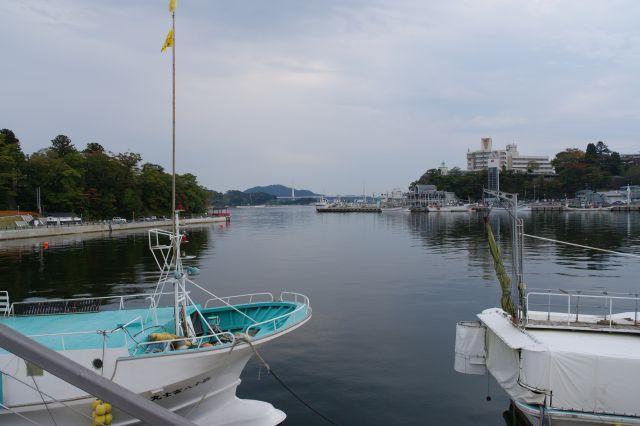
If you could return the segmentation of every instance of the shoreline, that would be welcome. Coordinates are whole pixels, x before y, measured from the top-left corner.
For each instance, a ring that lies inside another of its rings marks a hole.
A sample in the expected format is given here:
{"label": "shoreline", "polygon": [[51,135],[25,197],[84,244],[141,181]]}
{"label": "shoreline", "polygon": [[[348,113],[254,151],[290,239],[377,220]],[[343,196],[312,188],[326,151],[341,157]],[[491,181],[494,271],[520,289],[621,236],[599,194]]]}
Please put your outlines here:
{"label": "shoreline", "polygon": [[[172,221],[164,221],[142,222],[135,222],[123,224],[106,223],[95,223],[83,225],[55,226],[8,230],[4,230],[0,231],[0,241],[5,240],[25,239],[77,234],[97,233],[104,232],[130,230],[159,227],[168,227],[172,226]],[[205,217],[201,218],[185,219],[181,220],[181,225],[189,225],[228,222],[229,217]]]}

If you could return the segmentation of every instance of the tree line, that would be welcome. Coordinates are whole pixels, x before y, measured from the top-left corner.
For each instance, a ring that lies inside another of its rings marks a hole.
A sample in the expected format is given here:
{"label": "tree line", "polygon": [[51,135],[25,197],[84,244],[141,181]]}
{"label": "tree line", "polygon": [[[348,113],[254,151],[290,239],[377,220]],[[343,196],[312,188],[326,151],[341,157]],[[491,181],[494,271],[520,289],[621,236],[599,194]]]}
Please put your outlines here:
{"label": "tree line", "polygon": [[[36,194],[40,190],[41,206],[44,212],[72,212],[86,219],[103,219],[117,216],[128,217],[171,214],[172,176],[159,165],[150,163],[142,163],[141,155],[133,152],[117,153],[108,152],[100,143],[89,142],[84,150],[78,150],[67,135],[57,135],[49,146],[30,155],[23,154],[19,140],[11,130],[1,129],[0,134],[0,209],[34,211],[38,209]],[[209,191],[198,184],[196,176],[188,173],[176,176],[176,204],[188,214],[199,214],[207,211]]]}
{"label": "tree line", "polygon": [[[634,165],[627,167],[623,164],[619,153],[610,150],[604,142],[600,141],[596,143],[589,143],[584,151],[577,148],[570,148],[558,153],[551,162],[557,174],[550,176],[535,174],[535,164],[531,165],[529,173],[503,169],[500,173],[500,191],[516,193],[524,199],[557,199],[572,198],[576,191],[584,189],[598,190],[617,189],[624,185],[640,185],[640,166]],[[417,180],[410,184],[410,190],[417,184],[434,184],[441,190],[455,192],[460,198],[477,200],[482,198],[482,189],[487,186],[487,171],[467,172],[455,167],[444,175],[437,169],[429,169]]]}

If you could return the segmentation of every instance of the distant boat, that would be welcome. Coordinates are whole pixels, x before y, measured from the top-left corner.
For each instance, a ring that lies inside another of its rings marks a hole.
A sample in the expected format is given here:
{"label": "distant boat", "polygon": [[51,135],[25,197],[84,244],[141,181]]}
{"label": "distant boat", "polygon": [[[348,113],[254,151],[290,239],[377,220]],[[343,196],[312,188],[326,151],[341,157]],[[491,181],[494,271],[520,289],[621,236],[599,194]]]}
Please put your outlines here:
{"label": "distant boat", "polygon": [[400,206],[401,207],[381,207],[381,212],[385,213],[402,212],[410,212],[410,210],[409,208]]}
{"label": "distant boat", "polygon": [[441,213],[450,212],[468,212],[472,209],[468,203],[463,205],[459,205],[429,206],[427,211],[431,213],[432,212],[438,213],[443,212]]}
{"label": "distant boat", "polygon": [[331,204],[323,197],[325,196],[321,196],[319,200],[315,203],[315,206],[316,210],[328,207]]}
{"label": "distant boat", "polygon": [[244,209],[253,208],[264,208],[267,206],[263,204],[264,205],[244,205],[236,206],[236,208]]}

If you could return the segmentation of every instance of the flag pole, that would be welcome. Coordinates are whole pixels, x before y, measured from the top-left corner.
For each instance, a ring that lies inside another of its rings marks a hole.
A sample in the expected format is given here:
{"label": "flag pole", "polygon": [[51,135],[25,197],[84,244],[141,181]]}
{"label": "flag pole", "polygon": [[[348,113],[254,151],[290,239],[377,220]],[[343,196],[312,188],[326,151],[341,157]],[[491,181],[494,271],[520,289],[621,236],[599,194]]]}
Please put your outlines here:
{"label": "flag pole", "polygon": [[173,227],[173,232],[176,236],[177,225],[176,210],[176,93],[175,89],[176,87],[176,79],[175,56],[175,10],[172,10],[172,48],[172,205]]}

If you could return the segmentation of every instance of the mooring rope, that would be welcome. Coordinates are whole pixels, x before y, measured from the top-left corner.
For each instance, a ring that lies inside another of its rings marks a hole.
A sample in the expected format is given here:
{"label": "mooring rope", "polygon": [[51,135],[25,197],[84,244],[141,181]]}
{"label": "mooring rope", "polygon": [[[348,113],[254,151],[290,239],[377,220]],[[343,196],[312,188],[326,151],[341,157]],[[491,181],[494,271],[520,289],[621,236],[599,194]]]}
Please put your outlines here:
{"label": "mooring rope", "polygon": [[523,233],[522,235],[531,238],[551,242],[572,246],[582,248],[604,252],[618,255],[623,256],[638,258],[640,258],[640,255],[635,254],[631,253],[619,252],[611,250],[593,247],[580,244],[567,242],[559,240],[537,236]]}
{"label": "mooring rope", "polygon": [[238,336],[239,339],[245,341],[250,347],[262,365],[266,368],[267,372],[271,374],[280,384],[283,388],[289,392],[292,396],[311,411],[330,424],[336,426],[340,425],[334,421],[314,408],[308,403],[304,400],[277,375],[270,366],[259,353],[251,341],[250,337],[245,335],[246,336]]}
{"label": "mooring rope", "polygon": [[[72,406],[50,395],[44,391],[42,391],[38,388],[33,386],[26,382],[20,379],[14,375],[9,373],[5,369],[0,369],[0,373],[1,373],[7,376],[29,388],[40,393],[41,397],[43,395],[48,398],[49,398],[53,401],[58,403],[72,411],[82,417],[84,417],[90,420],[93,420],[92,417],[85,414],[76,409]],[[18,415],[20,413],[15,413]]]}
{"label": "mooring rope", "polygon": [[38,426],[44,426],[32,420],[18,412],[7,406],[1,403],[0,402],[0,407],[5,409],[23,419],[30,423],[35,425]]}

